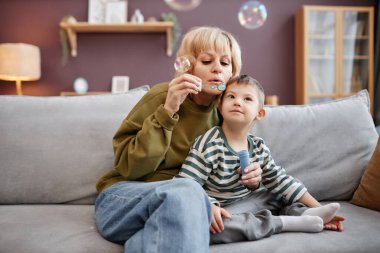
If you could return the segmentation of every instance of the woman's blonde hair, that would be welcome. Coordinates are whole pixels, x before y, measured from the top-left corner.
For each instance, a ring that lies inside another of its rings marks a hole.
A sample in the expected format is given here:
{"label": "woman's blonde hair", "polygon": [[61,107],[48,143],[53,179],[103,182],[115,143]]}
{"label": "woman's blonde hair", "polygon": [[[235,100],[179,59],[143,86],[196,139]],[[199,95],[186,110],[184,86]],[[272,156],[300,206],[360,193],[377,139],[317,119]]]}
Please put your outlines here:
{"label": "woman's blonde hair", "polygon": [[232,34],[219,28],[215,27],[194,27],[188,32],[184,35],[181,45],[177,53],[177,57],[186,57],[190,60],[191,64],[191,72],[194,65],[199,54],[211,50],[218,52],[226,53],[230,50],[231,54],[232,74],[232,78],[238,76],[240,73],[242,64],[241,55],[241,50],[239,45],[237,41]]}

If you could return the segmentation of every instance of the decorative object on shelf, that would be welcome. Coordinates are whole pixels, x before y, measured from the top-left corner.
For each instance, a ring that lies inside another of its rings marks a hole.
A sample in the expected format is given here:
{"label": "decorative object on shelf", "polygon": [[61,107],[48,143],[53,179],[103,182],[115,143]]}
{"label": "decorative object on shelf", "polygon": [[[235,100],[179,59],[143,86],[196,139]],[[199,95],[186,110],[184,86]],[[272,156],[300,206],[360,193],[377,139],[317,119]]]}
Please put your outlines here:
{"label": "decorative object on shelf", "polygon": [[165,3],[171,7],[173,9],[179,11],[188,11],[193,9],[197,7],[201,4],[202,0],[165,0]]}
{"label": "decorative object on shelf", "polygon": [[134,23],[143,23],[144,21],[144,17],[140,10],[141,9],[136,9],[134,12],[134,13],[131,18],[131,22]]}
{"label": "decorative object on shelf", "polygon": [[[61,63],[63,66],[67,64],[69,57],[69,39],[67,34],[64,29],[60,29],[59,33],[62,52]],[[75,18],[71,15],[67,15],[62,18],[61,22],[69,23],[73,24],[77,22]]]}
{"label": "decorative object on shelf", "polygon": [[110,1],[105,4],[105,23],[112,23],[110,24],[119,23],[123,23],[127,22],[127,1]]}
{"label": "decorative object on shelf", "polygon": [[242,5],[239,10],[238,15],[238,19],[241,25],[242,26],[247,29],[256,29],[260,27],[264,24],[266,20],[268,15],[267,12],[265,5],[258,1],[254,0],[250,0]]}
{"label": "decorative object on shelf", "polygon": [[175,52],[178,48],[179,38],[180,40],[181,34],[181,27],[179,22],[175,14],[171,12],[167,13],[162,13],[161,15],[161,19],[162,21],[173,22],[174,25],[172,35],[172,52]]}
{"label": "decorative object on shelf", "polygon": [[88,3],[88,22],[91,23],[104,23],[105,21],[105,5],[107,1],[108,0],[89,0]]}
{"label": "decorative object on shelf", "polygon": [[16,89],[18,95],[22,95],[22,86],[21,81],[34,81],[39,79],[41,75],[41,62],[40,49],[36,46],[28,44],[20,43],[4,43],[0,45],[0,79],[10,81],[16,81]]}
{"label": "decorative object on shelf", "polygon": [[79,77],[74,80],[74,84],[73,87],[75,92],[79,94],[83,94],[87,93],[88,89],[88,83],[86,79],[82,77]]}
{"label": "decorative object on shelf", "polygon": [[112,79],[112,93],[115,94],[122,93],[126,93],[129,89],[129,77],[127,76],[113,76]]}

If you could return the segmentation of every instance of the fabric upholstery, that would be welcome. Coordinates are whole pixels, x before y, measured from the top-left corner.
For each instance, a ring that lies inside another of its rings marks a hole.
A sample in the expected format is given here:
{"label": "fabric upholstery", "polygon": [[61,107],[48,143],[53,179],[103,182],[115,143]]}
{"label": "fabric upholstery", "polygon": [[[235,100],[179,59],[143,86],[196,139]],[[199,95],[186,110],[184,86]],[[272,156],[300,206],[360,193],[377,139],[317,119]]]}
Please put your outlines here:
{"label": "fabric upholstery", "polygon": [[300,106],[288,106],[266,107],[266,116],[253,127],[252,133],[263,138],[266,143],[272,151],[272,155],[277,164],[283,166],[289,173],[303,182],[311,194],[319,200],[350,200],[359,183],[362,174],[375,148],[378,136],[369,110],[369,99],[367,90],[363,90],[356,95],[342,99],[324,103]]}
{"label": "fabric upholstery", "polygon": [[113,160],[112,137],[121,123],[133,106],[148,90],[150,86],[143,86],[124,94],[89,96],[61,97],[0,96],[0,130],[1,134],[0,143],[0,172],[1,176],[0,191],[0,204],[39,203],[62,203],[66,202],[87,203],[93,203],[96,194],[95,183],[99,177],[113,166]]}
{"label": "fabric upholstery", "polygon": [[377,146],[367,167],[362,177],[358,188],[355,192],[351,203],[361,206],[380,211],[380,137],[377,142]]}
{"label": "fabric upholstery", "polygon": [[0,208],[0,252],[9,253],[90,253],[103,252],[101,253],[123,252],[123,247],[103,239],[97,230],[95,222],[94,205],[2,205]]}
{"label": "fabric upholstery", "polygon": [[268,238],[252,242],[243,242],[227,244],[212,245],[210,248],[210,253],[265,253],[270,252],[293,253],[320,253],[324,252],[329,253],[356,253],[360,252],[373,253],[379,253],[380,243],[378,238],[378,234],[380,230],[380,212],[378,212],[353,205],[348,202],[337,202],[341,204],[341,208],[338,214],[346,218],[344,222],[344,232],[326,231],[319,233],[286,232],[274,235]]}
{"label": "fabric upholstery", "polygon": [[[0,252],[15,253],[104,253],[123,253],[123,246],[106,241],[100,236],[96,228],[93,205],[81,205],[77,203],[92,203],[96,195],[95,182],[101,174],[109,170],[113,162],[112,137],[121,122],[135,104],[147,91],[149,87],[142,87],[127,94],[78,97],[30,97],[0,96]],[[375,148],[378,137],[368,110],[368,96],[365,91],[353,97],[320,105],[268,107],[266,117],[253,130],[258,136],[262,136],[271,149],[275,160],[291,173],[302,180],[313,194],[320,199],[349,199],[358,184],[363,171]],[[328,231],[316,234],[304,233],[282,233],[258,241],[216,245],[210,246],[210,253],[232,253],[278,252],[289,253],[306,252],[378,253],[380,246],[378,236],[380,229],[380,212],[356,206],[344,201],[338,214],[346,218],[344,223],[345,231],[341,233]]]}
{"label": "fabric upholstery", "polygon": [[[123,253],[123,247],[105,240],[98,234],[94,220],[94,209],[92,205],[2,205],[0,209],[0,252],[15,253],[96,253]],[[356,252],[378,253],[380,244],[378,238],[380,227],[380,212],[356,206],[346,202],[340,202],[341,208],[339,214],[347,219],[344,223],[345,231],[339,232],[325,231],[321,233],[285,233],[277,234],[259,241],[214,245],[210,246],[210,253],[231,253],[235,252],[244,253],[280,252],[284,253],[327,252],[358,253]]]}

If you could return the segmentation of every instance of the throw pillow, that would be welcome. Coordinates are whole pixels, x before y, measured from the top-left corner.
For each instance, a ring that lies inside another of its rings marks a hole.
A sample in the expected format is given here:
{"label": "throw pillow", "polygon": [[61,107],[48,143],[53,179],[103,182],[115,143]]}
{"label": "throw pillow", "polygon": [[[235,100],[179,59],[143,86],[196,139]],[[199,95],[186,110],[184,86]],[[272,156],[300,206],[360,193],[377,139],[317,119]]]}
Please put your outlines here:
{"label": "throw pillow", "polygon": [[380,189],[380,137],[378,140],[377,146],[367,167],[362,177],[358,188],[355,192],[353,197],[351,201],[353,204],[380,211],[380,193],[379,195]]}

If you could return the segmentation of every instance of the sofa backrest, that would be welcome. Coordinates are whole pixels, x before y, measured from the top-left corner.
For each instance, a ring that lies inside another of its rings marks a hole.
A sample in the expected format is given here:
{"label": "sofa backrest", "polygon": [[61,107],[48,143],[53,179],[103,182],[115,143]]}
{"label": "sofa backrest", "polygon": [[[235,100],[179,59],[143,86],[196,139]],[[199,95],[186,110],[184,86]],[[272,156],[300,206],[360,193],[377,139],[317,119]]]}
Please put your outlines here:
{"label": "sofa backrest", "polygon": [[149,90],[149,86],[142,86],[125,94],[67,97],[0,96],[0,173],[1,177],[0,190],[0,204],[41,203],[71,203],[88,204],[93,203],[96,196],[95,181],[104,173],[112,168],[113,162],[112,138],[122,121],[141,97]]}
{"label": "sofa backrest", "polygon": [[262,137],[270,149],[275,162],[285,168],[287,172],[302,181],[311,193],[319,200],[346,200],[350,199],[358,185],[364,170],[375,148],[378,137],[369,109],[369,98],[367,90],[363,90],[356,95],[339,100],[318,104],[299,106],[288,106],[266,107],[267,115],[251,129],[253,134]]}
{"label": "sofa backrest", "polygon": [[[113,164],[112,138],[122,121],[137,102],[148,90],[149,85],[132,90],[126,94],[73,97],[50,97],[0,96],[0,173],[1,177],[0,190],[0,204],[43,203],[67,203],[92,204],[96,196],[95,182],[104,173],[112,168]],[[263,138],[271,150],[276,163],[284,167],[289,173],[302,181],[312,194],[320,200],[348,200],[358,185],[361,176],[374,150],[378,137],[369,110],[368,92],[363,91],[354,96],[340,100],[315,105],[266,107],[267,116],[252,129],[252,133]]]}

